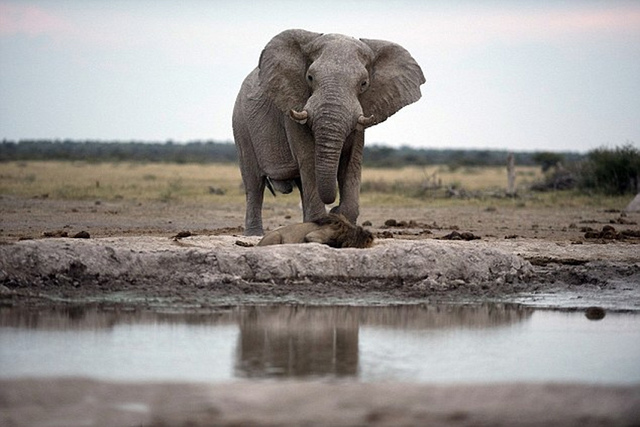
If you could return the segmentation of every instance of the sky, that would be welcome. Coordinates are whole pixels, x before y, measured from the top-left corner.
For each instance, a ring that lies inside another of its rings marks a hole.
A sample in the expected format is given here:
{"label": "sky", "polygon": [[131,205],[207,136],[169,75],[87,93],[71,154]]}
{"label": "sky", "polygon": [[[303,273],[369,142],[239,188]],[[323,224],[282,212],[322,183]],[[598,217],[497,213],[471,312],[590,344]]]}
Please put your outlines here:
{"label": "sky", "polygon": [[257,64],[262,48],[277,33],[292,28],[392,41],[405,47],[419,63],[426,77],[421,99],[366,132],[366,143],[422,148],[493,149],[520,151],[585,151],[628,144],[640,147],[640,1],[462,1],[324,0],[320,2],[297,1],[187,0],[82,0],[16,1],[0,0],[0,139],[70,139],[160,141],[233,140],[231,118],[234,101],[243,79]]}

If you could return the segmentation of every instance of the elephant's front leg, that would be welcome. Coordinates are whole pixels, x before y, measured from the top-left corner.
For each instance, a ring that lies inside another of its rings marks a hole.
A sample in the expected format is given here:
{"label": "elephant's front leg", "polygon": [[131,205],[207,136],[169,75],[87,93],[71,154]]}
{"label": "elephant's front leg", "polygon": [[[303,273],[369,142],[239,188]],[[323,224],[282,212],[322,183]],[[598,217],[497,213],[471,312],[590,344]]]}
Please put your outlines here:
{"label": "elephant's front leg", "polygon": [[291,151],[298,165],[300,176],[300,182],[299,186],[303,210],[303,222],[309,222],[318,219],[326,215],[326,209],[318,194],[315,170],[315,145],[313,135],[308,127],[297,123],[287,118],[285,121],[285,127]]}
{"label": "elephant's front leg", "polygon": [[359,201],[361,177],[361,168],[364,144],[364,132],[356,130],[350,134],[345,143],[341,157],[338,173],[338,181],[340,196],[340,205],[332,209],[332,213],[338,213],[344,215],[351,223],[355,224],[359,215]]}

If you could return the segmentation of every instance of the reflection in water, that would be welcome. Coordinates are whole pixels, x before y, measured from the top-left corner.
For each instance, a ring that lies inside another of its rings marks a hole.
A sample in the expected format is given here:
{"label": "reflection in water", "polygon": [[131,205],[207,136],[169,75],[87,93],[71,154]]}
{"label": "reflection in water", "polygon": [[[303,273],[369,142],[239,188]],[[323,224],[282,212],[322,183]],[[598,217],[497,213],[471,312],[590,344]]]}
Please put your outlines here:
{"label": "reflection in water", "polygon": [[25,308],[18,308],[0,307],[0,327],[8,327],[47,330],[88,330],[111,329],[118,325],[129,324],[133,325],[148,324],[173,324],[206,325],[233,324],[237,322],[238,308],[232,307],[209,312],[180,313],[162,312],[154,312],[132,309],[102,309],[95,307],[77,306],[61,307],[42,310]]}
{"label": "reflection in water", "polygon": [[[139,310],[105,310],[83,307],[47,310],[0,308],[0,377],[80,375],[110,380],[228,381],[237,378],[357,378],[363,381],[394,380],[428,382],[546,380],[617,382],[640,381],[640,370],[636,367],[640,352],[640,316],[590,311],[571,313],[536,310],[515,305],[486,304],[482,305],[423,305],[372,307],[330,306],[240,306],[193,313],[157,313]],[[587,319],[600,317],[596,323]]]}
{"label": "reflection in water", "polygon": [[240,335],[238,340],[236,372],[238,376],[253,378],[261,377],[358,376],[359,346],[359,327],[369,325],[397,329],[429,329],[459,327],[485,328],[518,322],[531,315],[532,310],[518,306],[490,304],[471,306],[429,306],[423,305],[380,307],[361,307],[275,306],[251,307],[239,312]]}
{"label": "reflection in water", "polygon": [[237,349],[237,360],[236,371],[239,377],[256,377],[355,376],[358,370],[358,337],[359,321],[356,311],[350,307],[333,307],[329,309],[291,306],[293,307],[252,307],[243,312],[239,320],[240,328]]}

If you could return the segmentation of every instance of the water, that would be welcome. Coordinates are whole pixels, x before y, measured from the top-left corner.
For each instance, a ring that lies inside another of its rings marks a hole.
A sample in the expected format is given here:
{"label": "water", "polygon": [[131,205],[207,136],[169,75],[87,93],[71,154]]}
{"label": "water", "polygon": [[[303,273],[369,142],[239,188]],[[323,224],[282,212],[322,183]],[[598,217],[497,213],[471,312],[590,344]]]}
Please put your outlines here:
{"label": "water", "polygon": [[437,383],[539,381],[627,384],[640,382],[640,314],[608,313],[600,320],[589,320],[584,312],[567,312],[536,310],[515,305],[432,306],[414,305],[385,307],[245,306],[198,314],[162,314],[140,311],[103,311],[93,308],[38,311],[0,307],[0,378],[78,376],[109,380],[220,382],[241,379],[288,378],[344,378],[362,381],[394,380]]}

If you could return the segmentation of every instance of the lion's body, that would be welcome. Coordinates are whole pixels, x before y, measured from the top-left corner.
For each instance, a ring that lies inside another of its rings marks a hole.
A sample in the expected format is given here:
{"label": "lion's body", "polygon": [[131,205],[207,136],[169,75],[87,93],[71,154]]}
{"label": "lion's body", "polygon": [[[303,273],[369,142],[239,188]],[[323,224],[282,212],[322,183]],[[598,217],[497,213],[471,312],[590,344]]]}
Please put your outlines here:
{"label": "lion's body", "polygon": [[307,234],[321,229],[322,227],[312,222],[302,223],[285,226],[267,233],[258,244],[258,246],[281,244],[305,243]]}
{"label": "lion's body", "polygon": [[282,227],[266,234],[257,246],[263,246],[279,244],[304,243],[309,243],[311,242],[325,244],[337,248],[344,248],[348,247],[357,248],[367,248],[373,246],[373,235],[368,231],[359,226],[354,226],[344,217],[340,215],[331,214],[313,222],[309,222],[291,225]]}

